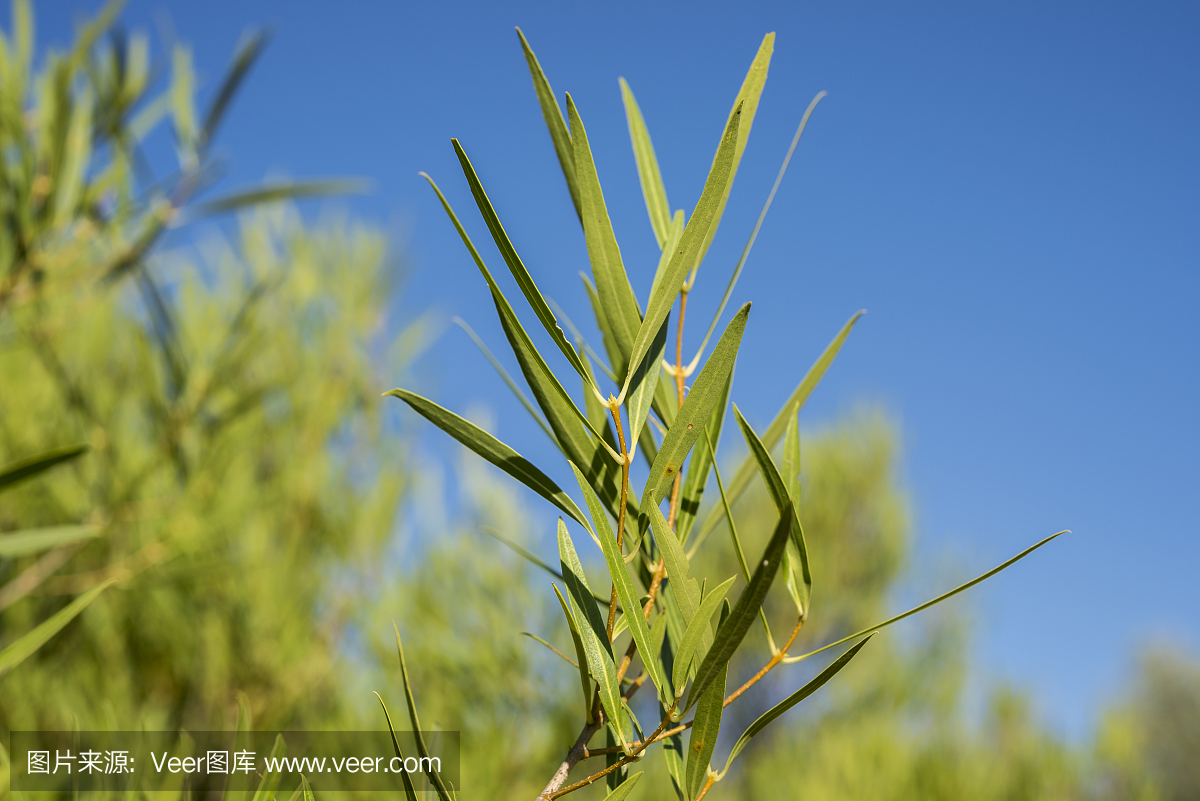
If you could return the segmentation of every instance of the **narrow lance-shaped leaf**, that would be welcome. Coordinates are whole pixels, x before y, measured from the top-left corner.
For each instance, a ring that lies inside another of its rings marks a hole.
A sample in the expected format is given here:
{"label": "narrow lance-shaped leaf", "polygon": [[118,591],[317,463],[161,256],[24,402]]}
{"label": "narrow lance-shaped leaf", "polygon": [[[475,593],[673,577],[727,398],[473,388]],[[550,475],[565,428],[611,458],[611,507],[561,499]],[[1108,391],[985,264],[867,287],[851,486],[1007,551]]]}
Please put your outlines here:
{"label": "narrow lance-shaped leaf", "polygon": [[570,610],[578,628],[590,676],[597,682],[601,704],[624,749],[628,750],[629,731],[625,728],[616,666],[607,636],[606,625],[595,604],[591,602],[592,591],[587,583],[582,566],[566,526],[560,519],[557,531],[561,565],[570,604]]}
{"label": "narrow lance-shaped leaf", "polygon": [[[739,108],[730,118],[719,148],[717,158],[710,171],[700,198],[684,230],[667,266],[647,305],[646,313],[632,343],[630,365],[636,365],[650,348],[652,340],[674,304],[688,270],[695,264],[704,238],[707,234],[716,214],[717,208],[730,176],[740,117]],[[632,377],[632,369],[627,376],[619,399],[623,399]]]}
{"label": "narrow lance-shaped leaf", "polygon": [[0,488],[10,486],[33,477],[59,464],[75,459],[87,452],[89,446],[83,445],[77,445],[58,448],[12,463],[0,469]]}
{"label": "narrow lance-shaped leaf", "polygon": [[453,146],[473,196],[497,247],[514,278],[538,319],[569,363],[599,397],[603,398],[589,373],[585,368],[578,353],[567,340],[554,314],[515,249],[490,201],[470,160],[457,139],[451,139]]}
{"label": "narrow lance-shaped leaf", "polygon": [[807,698],[831,679],[846,666],[870,639],[869,636],[849,649],[827,668],[797,691],[759,717],[739,738],[733,747],[721,775],[728,770],[733,761],[750,741],[768,725],[791,708]]}
{"label": "narrow lance-shaped leaf", "polygon": [[556,446],[561,447],[555,435],[541,414],[526,397],[520,388],[483,342],[469,325],[456,315],[452,320],[463,329],[524,407]]}
{"label": "narrow lance-shaped leaf", "polygon": [[[685,778],[688,799],[695,799],[704,784],[712,755],[718,738],[723,710],[728,668],[727,662],[719,669],[718,674],[700,697],[694,717],[689,741],[688,756]],[[723,607],[718,635],[731,613],[727,601]]]}
{"label": "narrow lance-shaped leaf", "polygon": [[[689,283],[694,280],[695,272],[707,252],[720,221],[743,153],[746,145],[765,83],[776,35],[772,32],[765,35],[737,96],[730,117],[739,112],[742,118],[739,128],[738,138],[729,177],[718,205],[713,222],[707,233],[693,268]],[[713,162],[720,157],[719,151]]]}
{"label": "narrow lance-shaped leaf", "polygon": [[[576,173],[579,186],[583,224],[588,255],[596,287],[622,360],[612,365],[618,375],[626,375],[625,384],[626,388],[633,372],[649,348],[649,340],[656,335],[665,315],[648,335],[646,348],[632,359],[635,339],[644,321],[626,272],[608,213],[585,128],[570,93],[567,93],[567,109],[575,155]],[[624,402],[624,388],[617,402]]]}
{"label": "narrow lance-shaped leaf", "polygon": [[[488,285],[501,322],[518,358],[525,357],[532,362],[529,369],[537,371],[541,385],[558,398],[556,404],[576,417],[594,436],[596,440],[618,464],[623,459],[605,443],[601,434],[593,429],[586,417],[578,408],[549,368],[524,330],[512,309],[444,195],[429,175],[422,173],[434,191]],[[553,428],[554,424],[550,410],[538,397],[539,401]],[[556,427],[555,432],[563,446],[567,447],[563,433]],[[537,396],[538,386],[531,381],[531,388]]]}
{"label": "narrow lance-shaped leaf", "polygon": [[[808,571],[807,554],[802,555],[794,542],[790,542],[784,553],[783,567],[786,587],[802,620],[807,615],[811,581],[807,585],[804,580]],[[800,514],[800,488],[799,475],[801,467],[797,416],[793,415],[789,417],[784,439],[782,466],[784,485],[793,505],[798,521]]]}
{"label": "narrow lance-shaped leaf", "polygon": [[682,547],[674,533],[669,527],[661,511],[656,504],[650,504],[645,507],[654,538],[664,562],[685,627],[690,624],[700,604],[701,598],[701,591],[696,579],[689,577],[690,565]]}
{"label": "narrow lance-shaped leaf", "polygon": [[27,529],[0,535],[0,557],[12,558],[34,553],[99,536],[101,530],[98,526],[70,525]]}
{"label": "narrow lance-shaped leaf", "polygon": [[684,229],[684,213],[681,208],[675,214],[668,226],[667,239],[663,246],[648,297],[653,298],[677,248]]}
{"label": "narrow lance-shaped leaf", "polygon": [[210,145],[229,105],[245,77],[268,43],[270,37],[262,31],[256,31],[240,46],[205,116],[199,139],[199,145],[202,149]]}
{"label": "narrow lance-shaped leaf", "polygon": [[619,79],[632,144],[642,190],[652,226],[661,250],[666,249],[671,221],[671,213],[653,145],[643,117],[634,95],[624,78]]}
{"label": "narrow lance-shaped leaf", "polygon": [[[403,762],[404,756],[400,748],[390,716],[385,703],[379,693],[374,692],[383,709],[394,749],[395,755]],[[404,788],[407,801],[418,801],[415,789],[407,772],[403,770],[401,777]]]}
{"label": "narrow lance-shaped leaf", "polygon": [[[489,526],[481,526],[480,530],[502,543],[530,562],[548,573],[559,581],[564,581],[564,577],[560,572],[514,541],[506,536],[498,530]],[[610,598],[592,594],[597,602],[607,608]]]}
{"label": "narrow lance-shaped leaf", "polygon": [[204,217],[236,211],[244,208],[288,200],[339,195],[366,194],[369,190],[369,183],[359,179],[336,178],[311,180],[279,181],[256,186],[249,189],[235,191],[217,199],[200,204],[188,209],[184,216],[184,221],[193,221]]}
{"label": "narrow lance-shaped leaf", "polygon": [[99,596],[102,592],[115,583],[116,579],[109,579],[77,597],[72,602],[30,631],[23,635],[0,651],[0,678],[34,653],[72,620]]}
{"label": "narrow lance-shaped leaf", "polygon": [[1065,530],[1049,536],[1038,542],[987,572],[941,595],[882,622],[849,635],[806,654],[785,658],[783,662],[790,663],[801,661],[824,651],[860,637],[866,634],[886,627],[927,609],[960,593],[978,584],[1005,569],[1061,535],[1070,532]]}
{"label": "narrow lance-shaped leaf", "polygon": [[[799,562],[801,585],[797,587],[798,595],[797,602],[801,607],[800,614],[803,619],[808,616],[812,581],[806,546],[797,512],[782,476],[762,441],[741,414],[736,404],[733,404],[735,417],[749,446],[752,456],[757,462],[769,492],[781,516],[790,516],[792,520],[791,529],[791,541],[798,554]],[[795,417],[789,425],[795,426]]]}
{"label": "narrow lance-shaped leaf", "polygon": [[[796,414],[802,407],[837,355],[850,331],[864,312],[860,310],[847,322],[812,366],[780,410],[762,437],[763,444],[770,450],[776,445],[784,433],[789,413]],[[756,471],[753,457],[747,456],[737,470],[733,479],[726,488],[731,505],[736,502],[749,484]],[[723,517],[720,507],[710,510],[698,536],[705,538]]]}
{"label": "narrow lance-shaped leaf", "polygon": [[629,448],[632,453],[641,437],[642,431],[651,408],[660,378],[662,358],[665,350],[668,322],[665,320],[649,352],[635,373],[632,384],[632,388],[626,400],[630,425]]}
{"label": "narrow lance-shaped leaf", "polygon": [[697,446],[688,467],[681,489],[679,506],[676,519],[676,530],[681,543],[687,544],[701,504],[706,485],[715,460],[715,447],[720,438],[731,389],[734,371],[730,371],[711,415],[705,425],[704,433],[710,444],[703,447]]}
{"label": "narrow lance-shaped leaf", "polygon": [[823,91],[817,94],[805,112],[774,183],[728,283],[724,293],[703,340],[688,367],[688,373],[694,370],[704,352],[736,285],[763,223],[810,117],[817,104],[827,93]]}
{"label": "narrow lance-shaped leaf", "polygon": [[623,782],[605,797],[604,801],[623,801],[629,794],[640,779],[644,772],[639,772],[631,775]]}
{"label": "narrow lance-shaped leaf", "polygon": [[734,606],[727,621],[718,630],[711,646],[697,670],[684,710],[690,708],[705,692],[713,681],[727,669],[727,665],[753,622],[769,590],[779,566],[784,549],[789,539],[793,516],[789,514],[781,516],[761,558],[757,561],[755,571]]}
{"label": "narrow lance-shaped leaf", "polygon": [[696,614],[690,622],[676,653],[672,680],[676,690],[676,697],[681,696],[686,683],[690,665],[701,639],[701,632],[709,628],[712,616],[725,598],[726,593],[737,577],[733,576],[706,594]]}
{"label": "narrow lance-shaped leaf", "polygon": [[537,493],[584,526],[588,526],[587,519],[574,502],[548,477],[514,450],[487,432],[472,423],[429,400],[403,389],[394,389],[384,394],[397,397],[409,404],[413,409],[481,457],[495,465]]}
{"label": "narrow lance-shaped leaf", "polygon": [[439,773],[433,770],[431,756],[424,739],[421,729],[415,705],[415,700],[408,674],[402,643],[398,629],[398,625],[393,621],[400,663],[403,686],[416,746],[419,755],[426,766],[425,771],[426,775],[442,801],[451,801],[448,793],[442,781]]}
{"label": "narrow lance-shaped leaf", "polygon": [[575,647],[582,688],[585,716],[587,723],[591,723],[595,720],[592,711],[592,682],[589,676],[587,658],[579,627],[561,593],[556,585],[551,585],[560,604],[568,625],[572,640]]}
{"label": "narrow lance-shaped leaf", "polygon": [[275,801],[275,794],[281,778],[279,764],[282,758],[286,753],[286,744],[281,734],[277,734],[268,757],[272,764],[276,765],[276,769],[263,774],[258,786],[250,801]]}
{"label": "narrow lance-shaped leaf", "polygon": [[649,630],[640,603],[604,509],[594,491],[578,468],[571,462],[572,469],[584,495],[617,596],[626,614],[632,637],[643,658],[644,668],[664,700],[670,700],[670,687],[658,670]]}
{"label": "narrow lance-shaped leaf", "polygon": [[709,359],[693,385],[663,441],[646,483],[641,502],[642,509],[661,502],[690,450],[720,399],[727,379],[733,368],[750,309],[747,302],[730,322]]}
{"label": "narrow lance-shaped leaf", "polygon": [[582,223],[580,196],[576,178],[575,156],[570,133],[567,128],[553,91],[535,55],[521,30],[517,28],[518,33],[540,106],[550,134],[575,209]]}
{"label": "narrow lance-shaped leaf", "polygon": [[[540,636],[528,631],[523,631],[519,634],[539,643],[573,667],[578,668],[580,667],[581,662],[573,660],[556,647]],[[586,663],[582,663],[586,668]]]}

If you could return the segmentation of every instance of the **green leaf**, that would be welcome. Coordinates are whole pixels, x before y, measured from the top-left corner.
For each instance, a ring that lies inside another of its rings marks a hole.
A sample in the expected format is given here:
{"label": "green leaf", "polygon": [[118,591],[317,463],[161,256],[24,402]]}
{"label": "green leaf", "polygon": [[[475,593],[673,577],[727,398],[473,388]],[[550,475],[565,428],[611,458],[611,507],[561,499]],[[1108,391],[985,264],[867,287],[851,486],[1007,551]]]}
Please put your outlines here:
{"label": "green leaf", "polygon": [[[736,108],[731,116],[700,198],[661,277],[648,302],[645,316],[637,330],[631,349],[630,365],[637,365],[650,348],[652,340],[673,306],[688,271],[697,261],[701,246],[714,220],[719,202],[730,178],[741,110]],[[621,395],[622,399],[632,377],[632,370],[627,375]]]}
{"label": "green leaf", "polygon": [[626,400],[630,422],[630,450],[634,450],[639,440],[654,399],[662,370],[661,365],[666,343],[668,321],[665,320],[649,351],[634,375],[630,391]]}
{"label": "green leaf", "polygon": [[626,614],[632,637],[643,657],[644,668],[663,699],[670,701],[670,688],[658,670],[648,626],[615,536],[611,528],[604,509],[594,491],[577,467],[571,462],[572,469],[584,495],[617,596]]}
{"label": "green leaf", "polygon": [[663,441],[646,483],[640,506],[644,509],[657,504],[668,494],[670,486],[695,441],[722,396],[726,381],[733,368],[750,309],[748,302],[730,322],[710,357],[685,399]]}
{"label": "green leaf", "polygon": [[[688,798],[693,799],[698,795],[705,781],[711,758],[718,738],[724,703],[728,666],[727,661],[701,696],[697,705],[689,740],[688,757],[685,777]],[[730,611],[727,601],[722,611],[721,628],[725,624]]]}
{"label": "green leaf", "polygon": [[[864,312],[860,310],[847,322],[813,365],[784,404],[762,437],[763,444],[770,450],[778,443],[786,428],[788,414],[796,414],[802,407],[837,355],[850,331]],[[736,503],[756,472],[753,457],[746,456],[727,488],[730,504]],[[704,539],[723,517],[721,508],[713,508],[705,520],[699,536]]]}
{"label": "green leaf", "polygon": [[[481,526],[480,530],[499,541],[536,566],[544,570],[559,581],[564,581],[562,574],[532,553],[491,526]],[[596,601],[607,609],[609,598],[593,594]]]}
{"label": "green leaf", "polygon": [[[730,120],[740,111],[741,121],[738,128],[737,141],[729,176],[715,212],[713,221],[706,233],[702,246],[694,263],[693,272],[689,282],[693,281],[695,272],[705,255],[719,224],[754,120],[761,95],[764,87],[773,50],[775,33],[767,33],[764,38],[739,91],[730,114]],[[714,167],[721,154],[719,150],[714,160]]]}
{"label": "green leaf", "polygon": [[568,625],[577,656],[576,665],[580,673],[586,722],[591,723],[595,721],[592,712],[592,683],[589,677],[587,657],[579,627],[566,602],[556,585],[552,584],[553,589],[560,604]]}
{"label": "green leaf", "polygon": [[416,394],[403,389],[395,389],[383,394],[397,397],[409,404],[413,409],[481,457],[495,465],[537,493],[586,527],[588,523],[581,510],[558,486],[535,466],[522,457],[514,450],[474,424],[434,403]]}
{"label": "green leaf", "polygon": [[793,514],[781,516],[761,558],[757,561],[754,573],[739,597],[727,621],[718,629],[712,645],[697,670],[684,710],[691,707],[723,672],[757,615],[778,569],[792,526]]}
{"label": "green leaf", "polygon": [[666,243],[663,247],[651,286],[649,297],[654,297],[657,289],[670,263],[672,256],[677,248],[684,229],[684,213],[681,208],[675,214],[669,224]]}
{"label": "green leaf", "polygon": [[601,703],[610,722],[614,724],[622,747],[628,752],[629,733],[624,727],[617,671],[606,630],[606,625],[595,605],[590,601],[592,594],[573,544],[565,525],[560,519],[557,532],[562,570],[569,597],[571,611],[577,624],[589,672],[597,682]]}
{"label": "green leaf", "polygon": [[[543,638],[531,632],[523,631],[520,634],[539,643],[561,658],[573,667],[578,669],[581,663],[571,659],[565,654]],[[586,663],[584,662],[584,666],[586,669]]]}
{"label": "green leaf", "polygon": [[[555,424],[560,411],[576,417],[594,437],[596,441],[619,465],[623,458],[611,449],[572,400],[531,341],[453,210],[438,186],[427,174],[421,172],[435,192],[489,287],[502,324],[533,392],[563,448],[570,454],[570,433]],[[591,459],[578,462],[591,466]],[[552,396],[556,396],[552,403],[547,403]]]}
{"label": "green leaf", "polygon": [[393,621],[394,629],[396,636],[403,686],[416,746],[419,755],[427,766],[426,775],[442,801],[452,801],[438,773],[433,770],[429,752],[422,733],[415,705],[415,700],[408,674],[400,635],[397,624]]}
{"label": "green leaf", "polygon": [[483,342],[466,322],[455,315],[452,320],[466,333],[529,413],[556,446],[561,447],[556,437],[542,415],[526,397],[520,388]]}
{"label": "green leaf", "polygon": [[[750,448],[751,455],[757,462],[771,496],[780,515],[791,518],[791,541],[798,554],[802,585],[797,588],[797,603],[800,607],[800,617],[804,618],[808,617],[812,581],[806,546],[796,508],[788,491],[783,478],[762,441],[746,421],[735,403],[733,406],[735,417]],[[796,426],[795,416],[788,425]]]}
{"label": "green leaf", "polygon": [[690,625],[701,603],[701,591],[696,579],[690,577],[690,565],[687,557],[675,534],[669,527],[659,507],[655,504],[648,504],[645,509],[655,541],[662,556],[675,596],[684,626]]}
{"label": "green leaf", "polygon": [[[800,516],[800,453],[797,416],[789,416],[784,442],[782,465],[783,480],[785,489],[790,498],[798,520]],[[790,542],[784,553],[783,569],[786,587],[802,619],[807,615],[807,592],[809,596],[811,583],[805,584],[804,579],[808,572],[807,553],[802,554],[794,542]]]}
{"label": "green leaf", "polygon": [[34,653],[62,629],[100,595],[103,591],[116,582],[116,579],[109,579],[77,597],[72,602],[30,631],[23,635],[0,651],[0,678]]}
{"label": "green leaf", "polygon": [[[383,709],[394,749],[396,757],[400,758],[402,763],[404,760],[404,756],[400,748],[390,716],[385,703],[379,693],[374,692]],[[415,789],[406,771],[402,771],[401,777],[404,788],[407,801],[418,801]]]}
{"label": "green leaf", "polygon": [[[276,792],[281,778],[281,773],[278,767],[274,770],[263,775],[255,792],[252,797],[251,801],[274,801]],[[274,764],[278,765],[280,760],[286,753],[286,744],[281,734],[277,734],[269,755],[270,759],[275,760]]]}
{"label": "green leaf", "polygon": [[642,190],[652,226],[661,251],[667,248],[672,216],[652,142],[639,106],[628,84],[623,77],[619,81],[622,92],[629,130]]}
{"label": "green leaf", "polygon": [[715,460],[715,444],[719,441],[730,393],[734,371],[731,370],[724,383],[721,393],[710,417],[705,425],[704,432],[710,444],[703,448],[697,447],[688,466],[684,481],[681,487],[680,500],[676,518],[676,530],[681,543],[687,543],[701,504],[708,477]]}
{"label": "green leaf", "polygon": [[233,192],[214,200],[205,202],[189,209],[184,218],[188,222],[204,217],[236,211],[248,207],[294,199],[340,195],[365,194],[370,190],[370,183],[359,179],[336,178],[292,181],[276,181]]}
{"label": "green leaf", "polygon": [[6,534],[0,535],[0,557],[12,558],[47,550],[67,544],[97,537],[101,530],[98,526],[68,525],[26,529]]}
{"label": "green leaf", "polygon": [[617,402],[622,402],[634,369],[639,365],[649,349],[651,338],[657,334],[665,314],[646,336],[646,347],[631,360],[635,339],[644,322],[634,293],[625,270],[609,217],[585,129],[572,98],[568,92],[567,109],[575,155],[576,174],[579,185],[583,226],[588,254],[596,287],[621,359],[612,364],[617,375],[626,374],[625,385]]}
{"label": "green leaf", "polygon": [[518,33],[540,106],[550,134],[576,212],[582,223],[582,213],[579,190],[576,178],[575,155],[571,137],[552,89],[537,59],[520,28],[516,28]]}
{"label": "green leaf", "polygon": [[1038,542],[987,572],[939,596],[880,623],[866,628],[800,656],[785,658],[786,663],[798,662],[844,643],[855,639],[873,631],[879,630],[931,607],[978,584],[1005,569],[1061,535],[1070,532],[1065,530],[1049,536]]}
{"label": "green leaf", "polygon": [[301,788],[303,796],[303,801],[315,801],[315,795],[310,784],[306,778],[302,774],[301,779]]}
{"label": "green leaf", "polygon": [[11,486],[35,476],[59,464],[75,459],[87,452],[89,446],[83,445],[77,445],[58,448],[12,463],[0,469],[0,489]]}
{"label": "green leaf", "polygon": [[201,149],[208,147],[212,142],[228,107],[250,69],[266,47],[270,37],[262,31],[255,31],[241,43],[226,74],[221,83],[216,94],[205,115],[198,143]]}
{"label": "green leaf", "polygon": [[614,371],[619,370],[624,362],[624,358],[618,345],[597,290],[585,273],[581,272],[579,274],[584,284],[598,328],[602,336],[602,344],[610,365]]}
{"label": "green leaf", "polygon": [[91,89],[84,89],[72,106],[67,136],[65,154],[59,174],[55,176],[54,211],[54,225],[58,227],[66,226],[76,215],[88,166],[91,159],[94,97]]}
{"label": "green leaf", "polygon": [[603,398],[591,375],[585,368],[578,353],[568,342],[555,316],[517,253],[501,223],[468,157],[457,139],[451,139],[454,149],[469,185],[473,196],[497,247],[521,290],[541,323],[570,364],[598,396]]}
{"label": "green leaf", "polygon": [[731,751],[722,774],[729,769],[730,765],[754,736],[761,732],[764,728],[791,708],[804,700],[825,684],[852,660],[866,643],[870,640],[870,636],[849,649],[826,669],[784,700],[770,709],[753,722],[739,738]]}
{"label": "green leaf", "polygon": [[194,101],[194,72],[191,49],[177,43],[173,51],[171,92],[174,123],[177,144],[181,164],[186,172],[190,172],[196,165],[195,145],[197,132],[196,127]]}
{"label": "green leaf", "polygon": [[733,576],[709,592],[702,601],[697,612],[690,621],[676,653],[672,680],[678,697],[682,695],[692,660],[700,643],[702,631],[710,628],[711,618],[723,600],[729,588],[737,577]]}
{"label": "green leaf", "polygon": [[689,366],[689,373],[697,365],[718,323],[736,284],[779,187],[811,114],[820,100],[827,95],[824,91],[818,93],[805,112],[773,186],[762,209],[754,227],[728,283],[724,294],[702,342]]}
{"label": "green leaf", "polygon": [[644,772],[639,772],[629,776],[625,781],[605,797],[604,801],[623,801],[633,789]]}

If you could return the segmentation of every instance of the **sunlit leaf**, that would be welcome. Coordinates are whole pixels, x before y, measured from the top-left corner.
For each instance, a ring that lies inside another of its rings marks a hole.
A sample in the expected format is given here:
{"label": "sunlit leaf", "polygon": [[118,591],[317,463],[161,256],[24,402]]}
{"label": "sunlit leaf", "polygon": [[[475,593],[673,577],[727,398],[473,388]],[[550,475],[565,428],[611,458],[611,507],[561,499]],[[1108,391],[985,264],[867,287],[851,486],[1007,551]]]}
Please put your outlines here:
{"label": "sunlit leaf", "polygon": [[[762,441],[768,449],[773,448],[780,440],[785,430],[789,413],[794,416],[804,404],[835,358],[852,328],[864,312],[860,310],[847,322],[812,366],[782,407],[762,437]],[[756,473],[755,462],[752,456],[748,455],[737,470],[732,481],[726,487],[730,503],[736,503]],[[715,508],[708,513],[699,535],[703,539],[719,523],[723,516],[721,508]]]}
{"label": "sunlit leaf", "polygon": [[633,789],[643,774],[643,772],[639,772],[631,775],[615,789],[607,795],[605,797],[604,801],[623,801]]}
{"label": "sunlit leaf", "polygon": [[710,628],[711,619],[724,599],[729,588],[735,580],[735,576],[730,578],[710,591],[703,599],[695,615],[690,621],[676,653],[672,680],[675,687],[677,696],[681,696],[686,683],[690,665],[700,643],[702,631]]}
{"label": "sunlit leaf", "polygon": [[250,801],[275,801],[275,794],[281,778],[281,772],[278,766],[280,760],[286,753],[286,744],[281,734],[277,734],[268,757],[277,766],[275,770],[266,772],[262,777]]}
{"label": "sunlit leaf", "polygon": [[[702,246],[694,263],[693,272],[689,282],[694,279],[695,270],[702,261],[717,229],[731,190],[750,132],[765,83],[772,54],[775,36],[773,32],[765,35],[735,100],[730,115],[730,120],[740,112],[741,120],[738,127],[738,137],[731,167],[711,225],[707,230]],[[719,150],[713,164],[722,156]]]}
{"label": "sunlit leaf", "polygon": [[[580,194],[582,217],[588,254],[597,291],[621,359],[612,365],[617,375],[624,375],[627,388],[633,371],[641,362],[650,346],[650,340],[658,334],[664,315],[647,335],[647,346],[631,361],[635,339],[643,322],[640,309],[626,272],[608,213],[586,132],[570,93],[567,93],[567,109],[575,155],[576,171]],[[619,400],[624,401],[624,387]]]}
{"label": "sunlit leaf", "polygon": [[552,584],[552,587],[564,613],[575,649],[577,657],[576,666],[579,670],[581,681],[585,714],[585,718],[588,723],[595,721],[592,711],[592,681],[589,676],[587,655],[578,624],[557,586]]}
{"label": "sunlit leaf", "polygon": [[409,404],[413,409],[471,450],[518,480],[586,527],[588,523],[582,512],[570,498],[546,475],[514,450],[474,424],[425,398],[403,389],[394,389],[384,394],[397,397]]}
{"label": "sunlit leaf", "polygon": [[660,503],[669,492],[669,488],[690,450],[722,397],[726,381],[733,368],[750,309],[748,302],[730,322],[710,357],[693,385],[660,447],[658,455],[652,467],[642,497],[641,508]]}
{"label": "sunlit leaf", "polygon": [[575,155],[570,134],[552,89],[537,59],[520,28],[516,28],[518,33],[537,96],[576,212],[582,222],[582,214],[579,191],[576,178]]}
{"label": "sunlit leaf", "polygon": [[94,538],[99,536],[101,530],[98,526],[68,525],[26,529],[0,535],[0,557],[12,558],[48,550],[59,546]]}
{"label": "sunlit leaf", "polygon": [[109,579],[77,597],[73,601],[31,630],[18,638],[0,651],[0,678],[33,654],[78,615],[106,589],[116,582],[116,579]]}
{"label": "sunlit leaf", "polygon": [[731,370],[724,383],[721,393],[705,426],[704,433],[711,445],[703,447],[697,446],[689,463],[681,489],[679,506],[676,519],[676,530],[681,543],[687,543],[698,513],[710,472],[715,460],[714,450],[720,438],[734,374]]}
{"label": "sunlit leaf", "polygon": [[422,762],[426,767],[425,773],[438,796],[444,801],[452,801],[439,775],[432,767],[433,763],[421,729],[415,704],[415,700],[408,674],[402,643],[397,624],[393,621],[401,670],[402,681],[411,724],[417,750]]}
{"label": "sunlit leaf", "polygon": [[[637,365],[648,351],[654,338],[673,305],[689,269],[696,263],[703,241],[714,219],[720,199],[729,181],[741,110],[735,110],[725,130],[717,156],[706,180],[703,191],[660,280],[648,302],[645,316],[642,320],[632,344],[630,364]],[[622,390],[622,397],[633,375],[630,370]],[[602,291],[601,299],[606,300]]]}
{"label": "sunlit leaf", "polygon": [[661,249],[666,249],[672,217],[665,189],[652,142],[640,109],[628,84],[623,77],[619,79],[632,144],[642,189],[651,224]]}
{"label": "sunlit leaf", "polygon": [[[400,748],[390,716],[385,703],[379,693],[374,692],[383,709],[394,749],[395,754],[403,764],[404,756]],[[407,772],[402,770],[401,777],[404,788],[406,801],[418,801],[415,789]]]}
{"label": "sunlit leaf", "polygon": [[[784,487],[791,499],[798,521],[800,517],[800,487],[799,474],[801,469],[798,424],[797,416],[789,416],[785,434],[781,466]],[[807,589],[804,579],[808,569],[807,554],[801,554],[794,541],[785,548],[783,566],[785,585],[802,619],[807,615]]]}

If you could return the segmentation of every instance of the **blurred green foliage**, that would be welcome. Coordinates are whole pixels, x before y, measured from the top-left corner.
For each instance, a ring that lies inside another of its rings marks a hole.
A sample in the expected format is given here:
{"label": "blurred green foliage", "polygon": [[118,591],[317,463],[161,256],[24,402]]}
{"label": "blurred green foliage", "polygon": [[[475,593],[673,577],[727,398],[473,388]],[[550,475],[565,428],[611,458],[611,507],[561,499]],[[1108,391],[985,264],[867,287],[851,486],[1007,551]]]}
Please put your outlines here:
{"label": "blurred green foliage", "polygon": [[[560,615],[546,603],[548,577],[478,531],[493,525],[554,563],[550,532],[538,532],[509,480],[464,451],[449,515],[436,471],[384,435],[378,388],[394,378],[418,348],[427,325],[389,322],[393,266],[380,233],[346,221],[307,224],[285,205],[249,211],[232,228],[155,247],[215,175],[207,150],[230,97],[262,44],[249,39],[205,115],[196,113],[188,51],[172,52],[169,86],[154,95],[148,42],[114,30],[115,6],[83,29],[72,52],[34,59],[33,14],[19,1],[0,53],[0,381],[0,465],[69,443],[87,443],[89,452],[0,496],[0,539],[17,530],[84,524],[95,536],[12,557],[0,555],[0,648],[109,577],[120,582],[0,683],[0,734],[19,728],[226,728],[237,721],[239,696],[259,728],[379,727],[369,690],[401,703],[389,620],[399,620],[426,725],[463,731],[464,798],[532,797],[576,730],[578,674],[521,632],[534,632],[572,653]],[[967,617],[942,613],[903,642],[879,641],[819,703],[811,702],[754,743],[719,790],[727,798],[886,799],[1123,799],[1185,801],[1200,796],[1200,674],[1194,661],[1170,650],[1150,651],[1127,695],[1112,704],[1090,739],[1072,743],[1043,727],[1025,694],[994,688],[982,717],[967,714]],[[804,439],[801,512],[824,612],[801,632],[800,649],[816,646],[882,618],[904,574],[912,531],[893,423],[864,411]],[[166,178],[147,177],[139,143],[169,120],[178,162]],[[756,552],[771,529],[761,488],[751,488],[735,507],[744,540]],[[816,672],[805,663],[782,668],[751,691],[770,704]],[[227,197],[208,209],[229,210],[322,187],[290,184]],[[756,670],[768,650],[757,626],[730,670],[738,684]],[[733,550],[721,525],[697,558],[728,565]],[[772,623],[792,613],[782,593],[766,607]],[[652,798],[655,783],[646,780],[631,797]],[[648,758],[643,769],[662,774],[661,761]]]}

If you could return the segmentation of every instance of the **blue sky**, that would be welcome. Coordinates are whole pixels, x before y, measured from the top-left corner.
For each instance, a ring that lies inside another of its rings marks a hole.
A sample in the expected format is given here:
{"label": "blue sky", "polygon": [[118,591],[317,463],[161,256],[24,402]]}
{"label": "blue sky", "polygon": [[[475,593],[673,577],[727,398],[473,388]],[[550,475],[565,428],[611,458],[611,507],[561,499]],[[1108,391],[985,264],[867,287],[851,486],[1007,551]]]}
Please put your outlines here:
{"label": "blue sky", "polygon": [[[375,192],[346,203],[355,213],[396,230],[408,258],[403,310],[462,315],[487,338],[500,335],[485,287],[417,170],[429,171],[441,184],[480,243],[486,241],[448,140],[460,137],[534,278],[578,322],[587,318],[577,272],[587,267],[583,242],[533,94],[513,26],[523,27],[559,95],[570,90],[586,123],[619,241],[635,287],[644,298],[657,252],[641,198],[617,84],[624,75],[636,93],[656,145],[672,207],[693,208],[732,100],[764,32],[778,32],[769,80],[719,237],[700,272],[687,350],[695,349],[807,103],[819,89],[830,92],[814,115],[730,306],[753,300],[734,397],[756,426],[766,423],[811,361],[854,310],[869,310],[803,415],[811,428],[864,402],[882,405],[903,425],[905,481],[913,493],[918,542],[912,592],[928,595],[947,549],[965,569],[983,569],[1060,528],[1075,531],[977,593],[977,661],[987,674],[1030,687],[1046,720],[1068,732],[1083,732],[1126,679],[1135,649],[1155,640],[1200,647],[1197,522],[1198,292],[1200,185],[1200,5],[1180,3],[747,3],[631,4],[176,2],[133,0],[126,22],[155,33],[171,26],[194,47],[201,78],[212,88],[246,26],[265,22],[276,35],[221,132],[221,146],[233,159],[226,187],[251,183],[269,174],[369,176]],[[423,390],[453,409],[490,403],[502,438],[543,464],[553,455],[465,337],[451,328],[418,367]],[[39,40],[65,45],[78,1],[39,8]]]}

